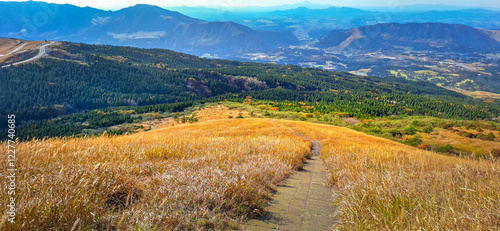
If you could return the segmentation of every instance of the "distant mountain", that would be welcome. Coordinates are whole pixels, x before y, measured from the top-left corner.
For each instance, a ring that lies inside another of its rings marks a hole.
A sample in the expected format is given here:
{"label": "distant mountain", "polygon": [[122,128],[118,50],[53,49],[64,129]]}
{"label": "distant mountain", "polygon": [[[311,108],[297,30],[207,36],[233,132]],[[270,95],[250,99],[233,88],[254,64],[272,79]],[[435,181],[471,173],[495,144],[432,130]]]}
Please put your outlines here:
{"label": "distant mountain", "polygon": [[349,30],[335,30],[330,32],[315,45],[320,48],[334,48],[340,50],[353,49],[369,51],[374,50],[403,49],[406,47],[410,47],[415,50],[430,50],[453,51],[477,51],[500,50],[500,43],[496,38],[499,36],[493,31],[486,31],[463,25],[436,23],[410,23],[406,24],[392,23],[387,23],[360,27]]}
{"label": "distant mountain", "polygon": [[[392,11],[413,12],[437,11],[452,11],[463,10],[472,9],[470,8],[472,7],[441,4],[411,4],[413,5],[408,5],[393,7],[362,7],[360,8],[365,10],[380,11]],[[487,8],[482,8],[485,9]]]}
{"label": "distant mountain", "polygon": [[299,8],[284,10],[279,10],[269,13],[275,15],[293,17],[299,16],[318,17],[342,17],[355,15],[366,14],[367,12],[359,9],[346,7],[331,7],[324,9],[311,9],[304,7],[297,7]]}
{"label": "distant mountain", "polygon": [[289,32],[277,32],[259,31],[231,22],[208,22],[186,16],[177,12],[166,10],[156,6],[146,5],[138,5],[117,11],[104,11],[87,7],[83,8],[70,5],[60,5],[29,1],[31,2],[0,2],[0,36],[36,40],[64,40],[76,42],[133,46],[147,48],[164,48],[193,54],[214,53],[228,53],[236,51],[247,51],[293,45],[297,43],[296,37]]}

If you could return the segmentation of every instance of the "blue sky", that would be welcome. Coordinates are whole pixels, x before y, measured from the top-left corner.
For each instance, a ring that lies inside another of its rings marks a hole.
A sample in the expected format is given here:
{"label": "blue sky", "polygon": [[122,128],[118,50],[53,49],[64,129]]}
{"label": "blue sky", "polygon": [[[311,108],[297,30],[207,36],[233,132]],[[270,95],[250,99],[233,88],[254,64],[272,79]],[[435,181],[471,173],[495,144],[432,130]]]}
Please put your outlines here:
{"label": "blue sky", "polygon": [[[197,6],[220,7],[235,7],[258,6],[272,6],[296,3],[306,1],[304,0],[113,0],[109,1],[103,0],[45,0],[45,2],[57,3],[62,4],[67,3],[79,6],[89,6],[102,9],[119,9],[141,3],[146,4],[156,5],[164,7],[173,6]],[[488,8],[490,7],[495,8],[500,8],[500,0],[308,0],[313,3],[326,4],[336,6],[361,7],[381,7],[394,8],[398,6],[417,4],[439,4]],[[6,0],[9,1],[23,1],[21,0]]]}

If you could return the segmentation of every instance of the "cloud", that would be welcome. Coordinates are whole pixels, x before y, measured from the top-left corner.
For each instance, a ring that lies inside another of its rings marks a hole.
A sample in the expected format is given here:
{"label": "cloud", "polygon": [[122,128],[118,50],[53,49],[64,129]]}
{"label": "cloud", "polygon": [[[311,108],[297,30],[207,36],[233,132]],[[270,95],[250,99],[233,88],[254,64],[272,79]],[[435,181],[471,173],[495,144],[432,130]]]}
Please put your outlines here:
{"label": "cloud", "polygon": [[113,37],[113,38],[123,40],[142,39],[155,39],[163,37],[168,33],[165,31],[152,31],[148,32],[142,31],[137,31],[137,32],[129,34],[125,33],[109,33],[107,34]]}
{"label": "cloud", "polygon": [[111,17],[96,17],[98,18],[93,18],[91,22],[94,25],[102,25],[108,23],[110,21]]}

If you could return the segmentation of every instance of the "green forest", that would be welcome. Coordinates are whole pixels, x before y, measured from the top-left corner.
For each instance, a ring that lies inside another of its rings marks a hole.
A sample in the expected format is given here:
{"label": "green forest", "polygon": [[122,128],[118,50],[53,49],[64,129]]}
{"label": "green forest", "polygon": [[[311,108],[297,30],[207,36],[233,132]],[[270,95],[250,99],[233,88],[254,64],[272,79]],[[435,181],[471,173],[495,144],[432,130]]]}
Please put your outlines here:
{"label": "green forest", "polygon": [[[393,78],[364,77],[342,72],[334,72],[288,65],[265,64],[200,58],[167,50],[79,44],[73,43],[64,43],[51,48],[49,56],[33,63],[0,69],[0,125],[0,130],[7,127],[7,114],[15,114],[20,128],[18,137],[62,136],[81,133],[83,129],[108,126],[133,121],[130,115],[118,114],[118,110],[134,110],[135,114],[151,112],[169,112],[180,111],[195,104],[225,100],[243,102],[245,97],[251,96],[255,99],[273,101],[273,106],[288,111],[303,110],[301,103],[308,105],[308,112],[330,113],[343,112],[353,117],[366,119],[376,117],[426,115],[436,117],[474,120],[494,118],[500,116],[500,107],[495,103],[485,103],[429,83]],[[97,109],[111,110],[100,116]]]}

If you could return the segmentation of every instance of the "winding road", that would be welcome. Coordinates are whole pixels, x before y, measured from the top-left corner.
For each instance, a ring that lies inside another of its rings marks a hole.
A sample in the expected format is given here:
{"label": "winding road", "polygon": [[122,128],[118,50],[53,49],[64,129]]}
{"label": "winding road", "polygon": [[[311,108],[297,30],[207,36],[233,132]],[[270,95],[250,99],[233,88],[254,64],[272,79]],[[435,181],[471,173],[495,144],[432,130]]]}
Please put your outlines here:
{"label": "winding road", "polygon": [[[15,63],[2,66],[2,68],[8,67],[12,65],[18,65],[24,63],[30,62],[38,59],[42,57],[42,56],[46,54],[46,47],[52,45],[56,43],[54,42],[49,43],[51,44],[43,44],[40,48],[40,49],[39,53],[35,56],[31,58],[21,61]],[[16,48],[17,49],[9,53],[12,53],[22,48],[24,45],[23,46]]]}

